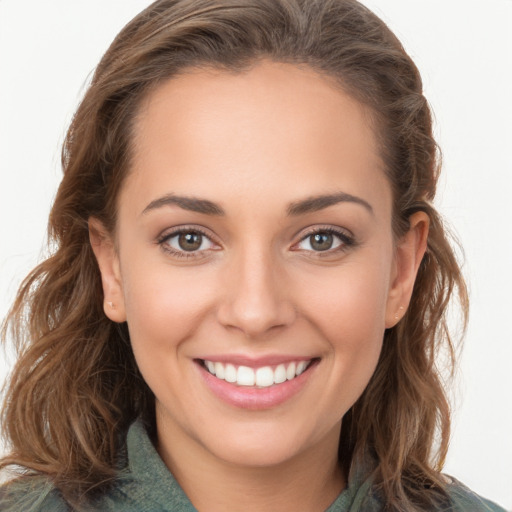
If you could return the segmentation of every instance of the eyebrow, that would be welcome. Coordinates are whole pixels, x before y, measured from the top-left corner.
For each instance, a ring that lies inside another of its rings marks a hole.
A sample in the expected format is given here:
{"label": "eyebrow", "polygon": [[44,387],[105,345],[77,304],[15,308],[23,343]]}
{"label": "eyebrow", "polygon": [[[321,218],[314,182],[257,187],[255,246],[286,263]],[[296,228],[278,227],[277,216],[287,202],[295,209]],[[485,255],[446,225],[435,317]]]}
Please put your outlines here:
{"label": "eyebrow", "polygon": [[[314,196],[290,204],[287,209],[287,216],[297,216],[321,210],[339,203],[348,202],[358,204],[362,206],[373,215],[373,208],[369,203],[361,198],[342,192],[331,194]],[[146,206],[141,215],[143,215],[153,210],[166,206],[175,205],[186,210],[208,215],[220,216],[224,216],[225,212],[220,206],[213,202],[208,200],[191,197],[169,194],[154,200]]]}
{"label": "eyebrow", "polygon": [[339,203],[349,202],[361,205],[373,215],[374,213],[372,206],[366,201],[361,198],[342,192],[332,194],[315,196],[299,201],[291,203],[286,211],[289,216],[296,216],[318,211]]}
{"label": "eyebrow", "polygon": [[165,206],[176,205],[183,209],[203,214],[210,215],[221,216],[225,215],[224,210],[218,205],[208,200],[191,197],[179,196],[172,194],[168,194],[149,203],[142,212],[143,215],[151,211]]}

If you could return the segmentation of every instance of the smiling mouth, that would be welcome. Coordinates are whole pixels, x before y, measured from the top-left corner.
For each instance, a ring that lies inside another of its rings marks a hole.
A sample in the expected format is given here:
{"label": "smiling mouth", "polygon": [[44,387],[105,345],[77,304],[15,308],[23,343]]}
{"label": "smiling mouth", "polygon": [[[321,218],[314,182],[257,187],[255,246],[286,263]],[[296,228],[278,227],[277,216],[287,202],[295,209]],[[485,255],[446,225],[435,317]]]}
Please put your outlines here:
{"label": "smiling mouth", "polygon": [[313,364],[319,360],[317,357],[306,361],[292,361],[285,364],[280,364],[273,366],[265,366],[253,368],[247,366],[204,360],[199,361],[207,371],[218,379],[240,386],[262,388],[266,388],[293,380],[308,370]]}

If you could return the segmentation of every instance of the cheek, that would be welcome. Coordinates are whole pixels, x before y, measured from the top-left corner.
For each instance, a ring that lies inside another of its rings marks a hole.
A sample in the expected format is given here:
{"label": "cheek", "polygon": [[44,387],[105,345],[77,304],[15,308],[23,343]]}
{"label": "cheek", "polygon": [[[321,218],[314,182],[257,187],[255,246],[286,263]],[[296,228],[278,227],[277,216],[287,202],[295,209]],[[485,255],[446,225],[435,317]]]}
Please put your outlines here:
{"label": "cheek", "polygon": [[324,296],[321,308],[322,314],[321,324],[324,336],[330,343],[334,359],[333,364],[338,368],[339,372],[349,378],[356,378],[359,374],[364,382],[370,379],[377,362],[380,353],[385,327],[385,303],[383,289],[377,290],[376,286],[362,280],[356,280],[352,287],[337,289],[332,289],[330,293]]}
{"label": "cheek", "polygon": [[324,331],[325,337],[340,345],[339,349],[356,349],[367,341],[382,336],[385,328],[385,318],[387,299],[389,287],[389,266],[387,272],[383,270],[384,265],[377,263],[372,266],[347,264],[322,275],[310,273],[301,280],[301,287],[304,300],[306,314]]}
{"label": "cheek", "polygon": [[[384,329],[383,301],[376,301],[374,297],[368,296],[366,286],[354,289],[359,293],[350,293],[342,290],[337,296],[337,300],[328,301],[324,299],[321,329],[323,337],[329,342],[329,352],[325,359],[326,366],[330,368],[328,385],[326,385],[326,402],[323,407],[338,421],[350,409],[363,393],[376,369],[382,348]],[[327,390],[331,391],[330,396],[332,403],[327,402],[328,395]]]}
{"label": "cheek", "polygon": [[326,362],[330,368],[330,388],[337,404],[334,409],[344,414],[361,395],[375,370],[380,355],[385,329],[385,317],[390,271],[390,260],[385,258],[382,263],[375,259],[372,265],[347,264],[329,272],[329,276],[310,275],[302,281],[301,287],[304,300],[304,315],[327,342],[325,356]]}
{"label": "cheek", "polygon": [[135,352],[139,344],[158,346],[164,350],[178,349],[180,342],[190,336],[199,324],[199,320],[209,309],[214,291],[213,287],[208,284],[208,278],[200,268],[195,268],[191,273],[190,269],[173,267],[165,264],[137,265],[132,263],[123,275],[123,288],[128,326]]}

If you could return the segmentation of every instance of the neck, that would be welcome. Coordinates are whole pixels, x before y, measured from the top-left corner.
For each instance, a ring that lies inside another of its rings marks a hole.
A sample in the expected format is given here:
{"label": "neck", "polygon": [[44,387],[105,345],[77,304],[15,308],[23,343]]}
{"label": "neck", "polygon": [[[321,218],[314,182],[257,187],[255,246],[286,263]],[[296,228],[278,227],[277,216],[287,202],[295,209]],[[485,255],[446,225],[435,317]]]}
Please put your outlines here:
{"label": "neck", "polygon": [[198,511],[218,512],[228,510],[243,510],[249,512],[268,510],[275,512],[288,512],[300,510],[315,512],[324,512],[345,487],[345,480],[337,458],[340,427],[338,424],[328,436],[301,453],[288,460],[268,466],[255,466],[235,464],[217,458],[198,443],[174,430],[170,432],[166,427],[165,435],[159,430],[158,452],[192,503]]}

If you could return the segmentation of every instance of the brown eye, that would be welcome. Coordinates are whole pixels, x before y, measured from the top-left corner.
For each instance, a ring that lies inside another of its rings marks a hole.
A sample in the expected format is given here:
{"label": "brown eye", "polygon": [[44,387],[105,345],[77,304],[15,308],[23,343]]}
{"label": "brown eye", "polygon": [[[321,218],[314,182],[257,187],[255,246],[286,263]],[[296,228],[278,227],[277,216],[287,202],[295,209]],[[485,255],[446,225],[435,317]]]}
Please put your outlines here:
{"label": "brown eye", "polygon": [[188,232],[186,233],[182,233],[178,235],[178,242],[179,248],[183,250],[188,252],[197,250],[201,247],[203,239],[203,235],[201,233],[193,232]]}
{"label": "brown eye", "polygon": [[331,249],[333,245],[334,239],[333,235],[330,233],[317,233],[310,236],[310,244],[313,250],[318,251],[325,251]]}
{"label": "brown eye", "polygon": [[216,244],[205,234],[197,230],[189,229],[185,229],[176,232],[170,235],[166,235],[159,240],[159,243],[164,250],[176,256],[199,256],[205,252],[216,248]]}
{"label": "brown eye", "polygon": [[354,245],[354,239],[349,235],[341,231],[330,229],[318,229],[317,231],[311,232],[307,235],[295,246],[296,250],[307,251],[314,253],[329,252],[334,252],[339,249],[339,251]]}

